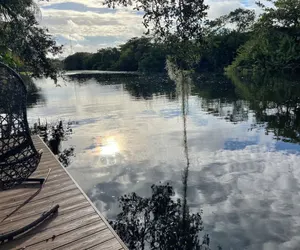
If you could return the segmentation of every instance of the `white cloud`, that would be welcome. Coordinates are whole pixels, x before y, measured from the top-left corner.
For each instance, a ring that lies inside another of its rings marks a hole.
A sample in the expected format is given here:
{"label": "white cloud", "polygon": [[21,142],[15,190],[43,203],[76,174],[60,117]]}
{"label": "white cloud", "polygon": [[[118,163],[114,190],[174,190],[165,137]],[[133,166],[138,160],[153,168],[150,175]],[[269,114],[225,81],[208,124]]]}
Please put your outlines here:
{"label": "white cloud", "polygon": [[253,9],[255,10],[257,14],[261,13],[260,9],[258,7],[255,3],[255,0],[206,0],[206,2],[204,2],[210,6],[210,8],[208,12],[208,17],[211,18],[216,18],[222,15],[228,14],[230,12],[238,8],[244,8]]}
{"label": "white cloud", "polygon": [[124,38],[130,38],[134,36],[140,36],[143,32],[143,27],[141,21],[142,21],[141,17],[130,12],[126,11],[120,11],[115,14],[110,13],[100,14],[92,12],[80,12],[68,10],[55,10],[51,9],[49,10],[42,10],[43,17],[41,24],[48,27],[50,31],[53,35],[59,35],[63,36],[67,38],[76,34],[82,37],[87,36],[112,36]]}
{"label": "white cloud", "polygon": [[210,6],[210,8],[208,12],[208,17],[211,18],[216,18],[222,15],[227,14],[231,11],[236,9],[239,8],[243,7],[243,6],[239,0],[217,1],[209,0],[205,2]]}
{"label": "white cloud", "polygon": [[[84,49],[89,52],[93,52],[102,47],[113,46],[121,43],[133,37],[142,35],[145,29],[142,24],[142,16],[127,8],[118,7],[116,12],[109,11],[105,12],[105,6],[103,6],[103,0],[51,0],[38,2],[42,12],[41,25],[47,27],[52,35],[56,37],[62,37],[68,41],[72,41],[74,52],[81,51]],[[240,7],[257,8],[255,5],[255,0],[206,0],[206,4],[210,6],[208,13],[208,18],[215,18],[228,13],[233,10]],[[64,8],[69,5],[72,9],[72,3],[75,7],[74,3],[88,7],[87,11],[79,9],[75,10],[58,9],[60,5],[56,5],[54,9],[50,7],[56,4],[65,4]],[[99,37],[99,44],[95,44],[96,42],[90,44],[86,44],[87,40],[86,37]],[[101,41],[100,37],[108,37],[113,38],[109,41]],[[73,50],[65,49],[65,54],[70,52]],[[99,8],[103,9],[102,13],[97,12]],[[96,11],[92,11],[94,7]]]}
{"label": "white cloud", "polygon": [[70,3],[68,2],[83,4],[87,6],[88,7],[103,7],[103,0],[53,0],[49,1],[42,1],[37,3],[42,7],[43,6],[49,6],[54,4],[63,3]]}

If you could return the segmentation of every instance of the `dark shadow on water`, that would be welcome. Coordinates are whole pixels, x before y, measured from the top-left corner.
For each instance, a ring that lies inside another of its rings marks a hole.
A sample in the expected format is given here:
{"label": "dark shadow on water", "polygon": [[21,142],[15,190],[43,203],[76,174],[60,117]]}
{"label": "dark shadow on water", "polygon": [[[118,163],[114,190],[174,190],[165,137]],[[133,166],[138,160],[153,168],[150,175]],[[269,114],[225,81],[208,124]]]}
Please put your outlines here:
{"label": "dark shadow on water", "polygon": [[236,88],[236,93],[242,98],[249,102],[249,109],[253,111],[255,115],[256,121],[252,128],[262,125],[265,127],[266,133],[273,133],[276,140],[281,140],[285,142],[296,143],[300,143],[300,83],[299,76],[267,75],[269,74],[261,75],[242,76],[235,74],[230,74],[229,77],[233,82],[233,83]]}
{"label": "dark shadow on water", "polygon": [[142,99],[151,100],[156,96],[165,95],[168,99],[173,100],[177,97],[176,96],[175,86],[174,82],[170,81],[167,76],[162,74],[146,75],[110,75],[96,75],[92,76],[88,75],[75,75],[65,77],[71,81],[74,81],[81,85],[89,84],[91,80],[96,82],[102,85],[118,85],[122,84],[127,92],[133,97],[137,99]]}
{"label": "dark shadow on water", "polygon": [[255,120],[249,129],[261,128],[265,129],[266,133],[274,133],[274,139],[292,143],[300,143],[300,83],[299,76],[275,75],[252,75],[244,76],[231,73],[227,77],[222,75],[205,75],[195,76],[193,80],[192,94],[202,98],[201,108],[210,114],[225,119],[230,122],[235,123],[249,121],[249,113],[254,114]]}
{"label": "dark shadow on water", "polygon": [[141,197],[134,193],[122,196],[119,200],[120,208],[123,210],[111,224],[116,231],[127,245],[129,249],[175,249],[184,249],[188,250],[197,249],[206,249],[205,247],[209,245],[209,239],[206,235],[202,241],[199,236],[199,232],[203,230],[203,223],[200,213],[193,214],[188,212],[188,208],[185,203],[180,199],[174,200],[174,189],[168,184],[164,185],[151,185],[152,194],[151,197]]}

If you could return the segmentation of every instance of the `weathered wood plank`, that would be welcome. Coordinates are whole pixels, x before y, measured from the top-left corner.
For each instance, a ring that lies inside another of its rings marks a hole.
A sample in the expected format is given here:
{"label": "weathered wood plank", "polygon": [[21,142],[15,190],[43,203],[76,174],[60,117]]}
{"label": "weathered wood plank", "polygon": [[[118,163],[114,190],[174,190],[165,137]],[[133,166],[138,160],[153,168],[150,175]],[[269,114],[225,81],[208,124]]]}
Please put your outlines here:
{"label": "weathered wood plank", "polygon": [[[52,227],[41,231],[35,230],[35,234],[25,235],[24,236],[17,239],[18,243],[17,247],[12,245],[10,246],[7,243],[6,247],[10,247],[9,249],[14,249],[25,248],[25,249],[31,246],[48,240],[52,240],[52,238],[54,235],[57,237],[60,235],[76,230],[84,226],[86,226],[93,223],[96,223],[101,224],[105,229],[105,225],[103,221],[95,214],[91,214],[89,215],[84,217],[78,218],[72,221],[68,221],[55,227]],[[16,245],[17,242],[12,243]]]}
{"label": "weathered wood plank", "polygon": [[[91,235],[77,240],[78,241],[73,241],[72,243],[65,245],[57,249],[79,250],[86,249],[87,249],[91,247],[97,245],[95,244],[100,244],[106,242],[106,241],[114,238],[114,236],[111,232],[110,230],[106,229]],[[101,248],[104,249],[106,248]]]}
{"label": "weathered wood plank", "polygon": [[[10,230],[15,230],[26,225],[30,223],[36,219],[40,217],[41,213],[40,214],[36,214],[25,218],[19,219],[18,217],[16,220],[12,220],[4,221],[7,223],[1,223],[0,228],[0,233],[3,233],[8,229],[6,228],[10,228]],[[65,208],[61,208],[59,214],[64,212],[71,211],[78,217],[80,217],[81,213],[82,212],[78,209],[89,207],[89,204],[79,203],[80,204],[76,203],[75,204],[71,204],[68,206],[63,207]],[[48,210],[54,206],[55,205],[44,208]],[[76,214],[75,212],[76,210]]]}
{"label": "weathered wood plank", "polygon": [[[18,187],[11,190],[8,191],[10,192],[5,191],[0,195],[0,199],[4,201],[5,196],[6,197],[11,198],[12,196],[17,197],[21,191],[23,195],[27,193],[33,193],[37,191],[40,187],[40,184],[36,185],[24,184],[26,185],[21,185]],[[70,180],[68,176],[64,173],[60,173],[62,174],[55,175],[51,175],[44,186],[42,190],[44,190],[45,187],[55,186],[61,183],[64,183]]]}
{"label": "weathered wood plank", "polygon": [[122,248],[121,244],[114,238],[107,241],[103,242],[102,242],[98,244],[93,246],[94,247],[89,247],[85,249],[92,250],[121,250]]}
{"label": "weathered wood plank", "polygon": [[96,209],[88,198],[64,168],[60,164],[41,139],[37,137],[33,137],[34,143],[38,150],[42,149],[44,153],[38,168],[31,177],[46,177],[50,167],[51,171],[43,188],[37,193],[39,189],[39,185],[23,185],[7,191],[0,192],[0,233],[4,233],[10,231],[18,229],[38,218],[45,211],[47,211],[56,204],[60,205],[58,213],[48,220],[23,235],[18,236],[12,241],[4,244],[0,244],[0,250],[13,249],[32,249],[36,250],[55,249],[89,249],[128,250],[102,215]]}
{"label": "weathered wood plank", "polygon": [[[49,202],[47,199],[41,201],[41,204],[37,203],[38,204],[32,204],[31,203],[29,207],[24,206],[19,210],[15,212],[13,211],[15,210],[10,210],[10,212],[6,211],[6,215],[0,219],[1,223],[0,224],[0,231],[1,233],[1,228],[5,225],[9,223],[13,223],[19,220],[25,219],[36,215],[38,216],[44,212],[45,212],[45,208],[49,208],[58,204],[60,205],[60,211],[64,211],[77,208],[78,207],[82,207],[86,205],[88,205],[88,203],[82,196],[77,194],[76,196],[71,196],[73,197],[66,198],[63,200],[58,199],[54,201]],[[43,203],[47,203],[48,204],[43,204]]]}
{"label": "weathered wood plank", "polygon": [[68,249],[68,248],[64,246],[72,242],[80,240],[85,237],[96,233],[102,230],[106,230],[107,234],[113,235],[112,234],[108,229],[105,229],[106,227],[104,223],[99,223],[98,221],[94,223],[77,229],[66,233],[61,235],[57,235],[57,237],[55,233],[55,237],[51,236],[51,237],[47,242],[47,240],[40,243],[29,246],[26,247],[26,250],[36,250],[55,249],[61,247],[63,247],[63,249]]}
{"label": "weathered wood plank", "polygon": [[25,234],[18,237],[12,241],[4,244],[0,244],[0,250],[5,249],[9,249],[14,248],[18,249],[21,243],[28,238],[29,238],[33,237],[36,233],[41,232],[48,229],[54,229],[60,225],[69,223],[71,221],[84,218],[90,217],[94,215],[95,215],[95,213],[93,209],[89,206],[88,207],[82,208],[80,210],[80,218],[78,215],[78,209],[74,211],[70,211],[60,212],[55,216],[52,218],[31,231]]}
{"label": "weathered wood plank", "polygon": [[34,196],[37,190],[35,190],[21,189],[20,192],[24,192],[26,194],[19,194],[13,197],[7,197],[2,200],[1,198],[1,205],[0,210],[3,210],[11,207],[15,207],[22,204],[28,199],[32,197],[33,197],[31,201],[35,201],[47,198],[51,198],[50,197],[64,192],[69,191],[76,189],[76,187],[72,181],[69,180],[61,184],[57,185],[55,189],[50,186],[48,187],[43,188],[39,194],[35,196]]}
{"label": "weathered wood plank", "polygon": [[[83,199],[85,199],[83,198],[80,191],[76,189],[73,190],[73,191],[62,193],[59,194],[54,196],[53,197],[51,200],[45,199],[33,202],[30,202],[21,208],[16,212],[13,214],[17,214],[22,213],[28,210],[37,209],[48,205],[52,203],[58,202],[62,200],[73,198],[73,197],[78,196]],[[2,220],[3,217],[5,217],[12,212],[12,211],[17,208],[6,208],[8,209],[1,210],[0,216],[0,220]]]}

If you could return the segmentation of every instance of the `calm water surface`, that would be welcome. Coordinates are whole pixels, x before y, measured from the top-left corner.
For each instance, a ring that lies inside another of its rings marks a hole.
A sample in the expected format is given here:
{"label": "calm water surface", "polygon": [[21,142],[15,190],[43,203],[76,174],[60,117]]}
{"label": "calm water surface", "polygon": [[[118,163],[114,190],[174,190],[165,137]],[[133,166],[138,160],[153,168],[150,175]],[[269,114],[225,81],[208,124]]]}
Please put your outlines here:
{"label": "calm water surface", "polygon": [[[72,121],[73,135],[62,147],[74,146],[76,155],[68,170],[99,209],[109,219],[115,219],[119,211],[117,198],[122,195],[134,192],[142,196],[151,196],[151,184],[168,183],[175,189],[175,197],[182,197],[182,176],[187,164],[187,150],[190,164],[187,185],[187,199],[191,213],[203,210],[204,232],[210,234],[213,250],[219,244],[224,249],[266,249],[270,250],[283,249],[300,249],[300,145],[300,123],[299,100],[300,86],[293,82],[275,79],[267,82],[250,82],[233,79],[233,83],[221,77],[198,76],[187,88],[184,98],[175,84],[159,76],[147,77],[128,76],[104,77],[90,77],[83,75],[79,77],[71,76],[65,80],[59,79],[60,87],[55,87],[50,80],[43,79],[36,82],[43,91],[36,104],[31,105],[28,111],[29,120],[33,123],[39,118],[43,121],[56,121],[60,119]],[[184,142],[184,130],[188,139]]]}

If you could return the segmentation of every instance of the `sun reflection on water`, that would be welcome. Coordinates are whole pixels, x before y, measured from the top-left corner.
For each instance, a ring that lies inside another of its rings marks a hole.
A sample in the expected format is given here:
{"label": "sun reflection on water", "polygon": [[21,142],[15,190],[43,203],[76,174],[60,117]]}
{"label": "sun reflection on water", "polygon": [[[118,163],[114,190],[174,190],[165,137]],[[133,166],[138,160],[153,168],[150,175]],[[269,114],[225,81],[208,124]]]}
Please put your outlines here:
{"label": "sun reflection on water", "polygon": [[94,155],[107,156],[114,156],[119,153],[120,153],[120,147],[115,137],[114,136],[111,136],[107,137],[98,137],[96,138],[95,147],[92,151],[93,156]]}

